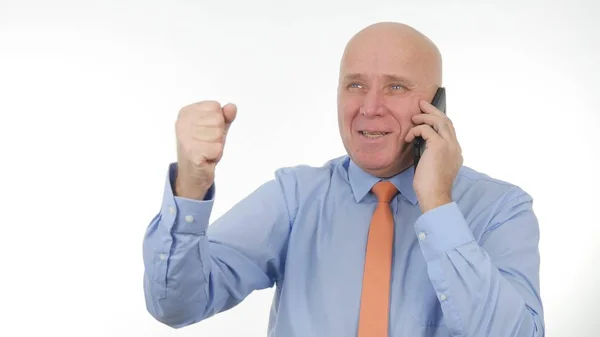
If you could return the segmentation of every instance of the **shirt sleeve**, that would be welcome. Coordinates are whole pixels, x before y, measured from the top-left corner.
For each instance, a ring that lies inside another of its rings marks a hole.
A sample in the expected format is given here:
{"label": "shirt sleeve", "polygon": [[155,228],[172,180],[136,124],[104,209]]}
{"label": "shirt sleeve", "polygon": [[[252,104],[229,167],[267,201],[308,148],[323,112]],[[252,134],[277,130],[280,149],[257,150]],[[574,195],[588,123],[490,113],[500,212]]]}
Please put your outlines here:
{"label": "shirt sleeve", "polygon": [[282,169],[276,172],[276,178],[262,185],[209,226],[209,221],[216,192],[214,184],[204,200],[192,200],[174,196],[172,187],[177,173],[177,168],[175,163],[170,165],[164,189],[163,202],[159,212],[148,225],[143,241],[144,279],[144,290],[147,309],[154,318],[167,325],[178,328],[198,322],[215,314],[229,309],[241,302],[252,291],[271,287],[283,275],[284,254],[292,222],[289,203],[293,201],[293,182]]}
{"label": "shirt sleeve", "polygon": [[423,214],[415,224],[416,234],[427,265],[429,276],[445,316],[445,322],[453,336],[514,336],[540,337],[544,335],[542,304],[539,293],[539,265],[540,261],[538,248],[539,236],[538,221],[532,209],[532,199],[524,193],[512,194],[501,203],[495,204],[497,211],[487,229],[480,239],[476,240],[457,204],[453,202],[442,206]]}

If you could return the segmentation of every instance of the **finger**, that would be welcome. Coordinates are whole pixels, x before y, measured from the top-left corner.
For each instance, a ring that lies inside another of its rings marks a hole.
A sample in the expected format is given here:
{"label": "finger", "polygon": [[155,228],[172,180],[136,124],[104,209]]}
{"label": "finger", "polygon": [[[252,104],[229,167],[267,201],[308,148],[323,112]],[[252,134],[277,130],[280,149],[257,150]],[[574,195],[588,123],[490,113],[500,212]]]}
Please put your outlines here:
{"label": "finger", "polygon": [[434,140],[442,140],[441,136],[436,132],[434,131],[432,127],[426,124],[422,124],[414,127],[410,129],[405,139],[406,142],[411,142],[417,137],[422,137],[425,141]]}
{"label": "finger", "polygon": [[217,127],[224,128],[226,124],[224,116],[221,110],[214,110],[212,111],[197,111],[195,115],[193,116],[195,124],[204,127]]}
{"label": "finger", "polygon": [[217,101],[205,101],[193,104],[192,104],[194,107],[200,111],[208,112],[219,111],[220,108],[221,110],[221,104]]}
{"label": "finger", "polygon": [[448,125],[454,140],[456,140],[456,133],[451,119],[448,118],[446,114],[434,106],[429,102],[424,100],[419,102],[421,110],[426,114],[431,115],[440,116],[440,117],[445,119],[446,120],[446,124]]}
{"label": "finger", "polygon": [[222,110],[225,121],[225,126],[227,130],[231,124],[235,119],[237,114],[237,107],[234,103],[229,103],[224,106]]}
{"label": "finger", "polygon": [[431,114],[426,114],[425,113],[421,114],[413,115],[412,120],[416,125],[420,125],[425,124],[431,126],[442,138],[450,140],[455,138],[454,130],[451,126],[448,119],[443,117]]}
{"label": "finger", "polygon": [[438,109],[429,102],[422,99],[419,103],[420,108],[424,113],[438,116],[443,117],[445,118],[446,116],[443,112]]}
{"label": "finger", "polygon": [[219,143],[206,143],[201,145],[205,154],[205,156],[208,162],[216,162],[220,161],[223,155],[224,149],[223,145]]}
{"label": "finger", "polygon": [[225,134],[223,127],[213,126],[199,126],[194,128],[192,138],[197,141],[204,142],[218,142],[223,143]]}

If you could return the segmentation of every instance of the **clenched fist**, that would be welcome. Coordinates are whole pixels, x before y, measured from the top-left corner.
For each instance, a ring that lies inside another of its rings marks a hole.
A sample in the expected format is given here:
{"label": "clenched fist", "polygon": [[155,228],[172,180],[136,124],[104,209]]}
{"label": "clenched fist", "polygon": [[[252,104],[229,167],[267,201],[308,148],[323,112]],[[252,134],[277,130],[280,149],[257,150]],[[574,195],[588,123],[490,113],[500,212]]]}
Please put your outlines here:
{"label": "clenched fist", "polygon": [[199,200],[203,199],[214,181],[216,164],[220,161],[223,155],[225,141],[228,130],[237,113],[237,107],[233,104],[228,104],[223,107],[217,101],[204,101],[183,107],[180,111],[176,124],[176,129],[178,164],[178,171],[175,186],[175,194],[181,197]]}

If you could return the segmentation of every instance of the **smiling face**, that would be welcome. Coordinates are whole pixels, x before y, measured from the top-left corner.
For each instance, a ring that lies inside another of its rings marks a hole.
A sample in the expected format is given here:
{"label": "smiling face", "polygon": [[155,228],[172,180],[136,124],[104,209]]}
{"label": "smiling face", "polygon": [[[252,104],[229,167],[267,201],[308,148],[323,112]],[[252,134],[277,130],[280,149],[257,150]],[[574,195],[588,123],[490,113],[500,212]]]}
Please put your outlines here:
{"label": "smiling face", "polygon": [[381,23],[367,27],[353,37],[348,44],[341,61],[338,91],[338,121],[340,134],[345,148],[352,160],[365,171],[380,177],[390,177],[404,170],[412,164],[412,146],[404,141],[405,136],[414,125],[411,120],[412,116],[421,112],[418,105],[420,100],[431,100],[436,90],[441,84],[441,58],[435,45],[423,35],[408,26],[395,23]]}

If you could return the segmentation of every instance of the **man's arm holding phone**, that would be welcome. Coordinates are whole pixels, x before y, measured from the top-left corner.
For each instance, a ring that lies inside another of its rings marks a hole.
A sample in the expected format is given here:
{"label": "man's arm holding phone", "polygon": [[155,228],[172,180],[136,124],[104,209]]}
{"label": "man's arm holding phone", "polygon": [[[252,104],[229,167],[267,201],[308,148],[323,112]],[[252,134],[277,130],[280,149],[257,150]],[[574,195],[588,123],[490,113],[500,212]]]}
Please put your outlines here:
{"label": "man's arm holding phone", "polygon": [[446,115],[424,100],[419,106],[424,113],[413,116],[413,121],[416,125],[409,133],[405,140],[410,143],[418,136],[422,136],[427,145],[416,170],[413,184],[423,214],[415,224],[415,232],[418,237],[423,252],[431,282],[438,296],[444,315],[446,325],[454,336],[544,336],[542,305],[539,296],[539,257],[537,246],[539,235],[538,223],[531,207],[531,198],[519,189],[509,190],[494,206],[496,210],[491,216],[490,226],[479,243],[474,237],[461,211],[452,198],[453,183],[463,163],[462,151],[457,139],[453,125]]}

